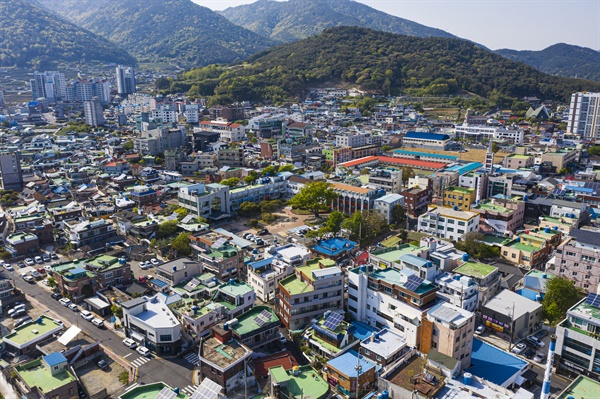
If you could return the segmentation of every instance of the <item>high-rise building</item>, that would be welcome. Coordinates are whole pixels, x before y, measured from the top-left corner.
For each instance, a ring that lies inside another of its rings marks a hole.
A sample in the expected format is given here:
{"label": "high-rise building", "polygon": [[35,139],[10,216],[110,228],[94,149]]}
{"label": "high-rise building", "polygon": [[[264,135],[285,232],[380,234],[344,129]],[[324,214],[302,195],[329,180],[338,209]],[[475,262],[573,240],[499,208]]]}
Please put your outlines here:
{"label": "high-rise building", "polygon": [[21,167],[20,155],[16,152],[5,152],[0,154],[0,187],[5,190],[21,190],[23,187],[23,177]]}
{"label": "high-rise building", "polygon": [[0,90],[0,106],[4,106],[5,104],[5,100],[3,90]]}
{"label": "high-rise building", "polygon": [[46,98],[50,102],[62,101],[66,96],[66,81],[63,73],[55,71],[49,71],[41,72],[35,71],[33,79],[30,80],[30,84],[32,92],[32,99],[36,100],[40,98]]}
{"label": "high-rise building", "polygon": [[117,84],[118,94],[122,96],[127,96],[128,94],[132,94],[136,92],[136,85],[134,69],[131,67],[124,67],[120,65],[116,69],[116,78]]}
{"label": "high-rise building", "polygon": [[596,141],[600,141],[600,93],[593,93],[580,92],[572,94],[569,114],[567,126],[567,133],[580,135],[584,138]]}
{"label": "high-rise building", "polygon": [[99,126],[104,124],[105,122],[103,114],[103,109],[100,100],[96,95],[89,101],[84,101],[84,109],[85,123],[90,126]]}
{"label": "high-rise building", "polygon": [[98,97],[102,104],[108,104],[110,101],[110,85],[108,81],[97,79],[92,80],[78,80],[73,82],[67,89],[67,98],[71,101],[90,101],[94,96]]}

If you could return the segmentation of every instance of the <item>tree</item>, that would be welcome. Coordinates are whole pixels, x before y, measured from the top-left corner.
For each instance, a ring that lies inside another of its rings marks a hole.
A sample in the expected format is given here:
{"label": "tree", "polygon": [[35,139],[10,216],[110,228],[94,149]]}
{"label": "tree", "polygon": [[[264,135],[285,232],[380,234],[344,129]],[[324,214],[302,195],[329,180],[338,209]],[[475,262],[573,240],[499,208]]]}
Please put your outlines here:
{"label": "tree", "polygon": [[233,178],[226,179],[221,181],[220,184],[228,186],[231,188],[235,187],[239,184],[240,180],[240,179],[236,177],[231,177]]}
{"label": "tree", "polygon": [[190,246],[189,239],[190,234],[182,232],[175,238],[171,240],[171,247],[176,251],[178,255],[190,255],[192,251]]}
{"label": "tree", "polygon": [[314,213],[315,217],[320,217],[319,212],[323,206],[329,205],[333,199],[337,197],[337,194],[329,187],[329,183],[325,181],[315,181],[305,185],[288,203],[293,207],[309,210]]}
{"label": "tree", "polygon": [[595,145],[597,146],[590,146],[588,149],[588,154],[591,156],[596,156],[600,155],[600,145]]}
{"label": "tree", "polygon": [[546,280],[546,293],[543,300],[542,307],[546,321],[547,319],[551,326],[555,326],[559,322],[565,318],[567,310],[580,300],[583,296],[583,292],[570,280],[557,276]]}
{"label": "tree", "polygon": [[11,258],[12,256],[12,254],[8,251],[4,249],[0,249],[0,259],[5,260],[7,260]]}
{"label": "tree", "polygon": [[177,220],[173,220],[171,221],[167,221],[160,224],[159,225],[156,234],[157,238],[162,238],[170,236],[174,234],[177,230],[177,225],[179,221]]}
{"label": "tree", "polygon": [[54,277],[53,276],[49,276],[51,277],[48,277],[47,282],[49,287],[53,288],[57,286],[57,283]]}
{"label": "tree", "polygon": [[402,180],[404,184],[411,178],[415,176],[415,174],[414,170],[410,167],[404,167],[402,170]]}
{"label": "tree", "polygon": [[290,172],[294,170],[294,165],[290,164],[285,164],[287,165],[280,166],[278,172]]}
{"label": "tree", "polygon": [[491,147],[492,153],[494,153],[494,154],[500,151],[500,146],[496,142],[492,142],[492,146]]}
{"label": "tree", "polygon": [[128,151],[133,150],[134,146],[134,142],[131,140],[130,140],[126,142],[122,145],[123,150]]}
{"label": "tree", "polygon": [[246,214],[250,214],[259,212],[261,209],[260,205],[257,204],[253,202],[245,201],[247,202],[242,202],[240,205],[240,211]]}
{"label": "tree", "polygon": [[115,304],[114,303],[111,307],[111,311],[114,316],[120,318],[124,317],[123,316],[123,311],[121,307]]}
{"label": "tree", "polygon": [[243,178],[244,182],[248,184],[253,184],[259,177],[259,176],[258,172],[254,171],[250,171],[247,176]]}
{"label": "tree", "polygon": [[391,150],[391,146],[389,145],[386,145],[382,146],[382,151],[385,152],[389,151]]}
{"label": "tree", "polygon": [[360,174],[362,175],[366,175],[370,174],[370,169],[368,168],[363,168],[365,169],[361,169]]}
{"label": "tree", "polygon": [[185,218],[189,213],[189,212],[186,208],[180,207],[179,207],[173,211],[178,214],[178,219],[181,220]]}
{"label": "tree", "polygon": [[330,213],[327,219],[324,224],[325,229],[326,228],[327,232],[331,232],[335,235],[337,235],[341,229],[343,223],[345,219],[345,217],[343,213],[337,211],[333,211],[335,212]]}
{"label": "tree", "polygon": [[278,169],[276,166],[271,165],[266,167],[262,170],[262,176],[273,176],[277,173]]}
{"label": "tree", "polygon": [[396,224],[398,226],[403,226],[405,225],[407,216],[406,217],[406,212],[405,208],[401,205],[396,205],[392,210],[392,223]]}

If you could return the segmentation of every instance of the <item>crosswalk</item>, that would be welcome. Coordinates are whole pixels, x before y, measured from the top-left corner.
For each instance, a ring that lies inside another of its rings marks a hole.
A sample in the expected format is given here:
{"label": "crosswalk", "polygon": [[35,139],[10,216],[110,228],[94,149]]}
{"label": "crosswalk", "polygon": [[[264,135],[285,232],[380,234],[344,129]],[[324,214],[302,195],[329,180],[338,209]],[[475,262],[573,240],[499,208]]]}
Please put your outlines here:
{"label": "crosswalk", "polygon": [[184,357],[185,360],[194,365],[197,365],[199,362],[199,358],[197,353],[195,352],[191,352]]}
{"label": "crosswalk", "polygon": [[127,386],[126,391],[129,391],[138,386],[139,386],[139,383],[135,383],[131,384],[128,388]]}
{"label": "crosswalk", "polygon": [[132,366],[139,367],[146,363],[151,361],[151,359],[143,356],[140,357],[130,362]]}
{"label": "crosswalk", "polygon": [[183,392],[189,396],[190,396],[195,392],[198,387],[198,385],[195,385],[191,384],[193,385],[189,385],[183,388],[182,389]]}

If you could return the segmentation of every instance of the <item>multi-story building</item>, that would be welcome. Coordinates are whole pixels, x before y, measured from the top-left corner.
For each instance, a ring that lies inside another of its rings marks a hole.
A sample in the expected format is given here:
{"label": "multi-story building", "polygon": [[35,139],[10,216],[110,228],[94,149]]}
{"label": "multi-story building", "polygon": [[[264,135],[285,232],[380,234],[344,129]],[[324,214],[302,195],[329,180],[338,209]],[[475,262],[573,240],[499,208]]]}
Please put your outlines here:
{"label": "multi-story building", "polygon": [[586,224],[590,219],[590,205],[588,204],[576,202],[560,200],[554,199],[550,211],[549,217],[570,219],[572,223],[573,227],[577,228],[582,225]]}
{"label": "multi-story building", "polygon": [[484,126],[476,125],[471,125],[464,123],[464,124],[455,126],[455,134],[457,138],[464,138],[479,141],[486,139],[490,140],[495,139],[495,140],[508,141],[515,144],[519,144],[523,142],[524,138],[524,131],[521,129],[512,130],[501,127]]}
{"label": "multi-story building", "polygon": [[458,210],[463,210],[467,211],[470,210],[472,204],[474,204],[476,200],[476,190],[473,188],[468,188],[453,186],[449,186],[444,189],[443,204],[446,207],[456,208]]}
{"label": "multi-story building", "polygon": [[456,275],[470,278],[476,285],[478,292],[477,304],[478,310],[500,291],[501,285],[501,275],[496,267],[478,262],[469,260],[468,255],[463,255],[463,261],[460,262],[460,266],[453,271],[457,274]]}
{"label": "multi-story building", "polygon": [[402,170],[386,169],[375,169],[370,172],[369,177],[369,185],[374,185],[383,189],[389,194],[399,194],[401,191],[403,182],[402,181]]}
{"label": "multi-story building", "polygon": [[142,297],[133,299],[122,303],[121,306],[123,310],[123,323],[127,336],[135,340],[138,344],[146,347],[159,356],[167,356],[177,354],[181,347],[182,342],[181,327],[180,323],[165,302],[169,298],[162,294],[157,294],[152,297]]}
{"label": "multi-story building", "polygon": [[308,136],[300,136],[288,137],[284,136],[284,138],[280,139],[277,144],[277,151],[280,161],[284,161],[289,163],[302,162],[306,155],[306,151],[312,142],[312,138]]}
{"label": "multi-story building", "polygon": [[[352,350],[326,362],[327,376],[327,380],[334,390],[334,392],[338,392],[344,395],[350,399],[357,399],[362,397],[373,389],[377,377],[376,372],[377,368],[377,364],[369,359],[364,357],[360,357],[356,351]],[[360,367],[360,372],[356,371],[355,367]]]}
{"label": "multi-story building", "polygon": [[163,104],[156,109],[152,110],[152,118],[156,120],[160,119],[164,123],[170,124],[178,122],[178,113],[176,109],[174,104]]}
{"label": "multi-story building", "polygon": [[401,194],[403,196],[407,212],[412,215],[418,215],[427,209],[428,204],[431,203],[433,190],[431,180],[426,178],[414,178],[409,180],[408,189],[402,191]]}
{"label": "multi-story building", "polygon": [[14,257],[18,257],[38,253],[40,248],[38,237],[34,234],[23,232],[14,233],[5,238],[5,249],[11,253]]}
{"label": "multi-story building", "polygon": [[485,234],[491,234],[501,236],[506,236],[510,233],[513,233],[523,225],[525,208],[525,203],[515,198],[507,199],[501,199],[493,198],[488,200],[484,200],[471,207],[471,211],[480,214],[479,231]]}
{"label": "multi-story building", "polygon": [[101,246],[108,242],[115,241],[123,241],[118,235],[112,223],[102,219],[97,219],[99,220],[78,222],[76,221],[65,221],[63,227],[69,241],[73,246],[75,248],[80,248],[89,245],[96,244]]}
{"label": "multi-story building", "polygon": [[239,142],[243,140],[245,136],[245,126],[240,124],[223,121],[216,121],[203,121],[199,123],[199,127],[202,131],[213,132],[218,132],[220,135],[220,141],[229,143],[234,142]]}
{"label": "multi-story building", "polygon": [[514,239],[507,242],[503,242],[501,248],[501,256],[511,262],[518,265],[523,265],[523,267],[534,268],[543,264],[546,260],[551,248],[548,239],[552,237],[547,237],[537,234],[532,234],[522,233]]}
{"label": "multi-story building", "polygon": [[385,190],[365,187],[358,187],[342,183],[336,183],[331,183],[331,189],[338,194],[338,198],[334,199],[331,204],[332,210],[334,210],[349,214],[359,211],[373,209],[375,199],[384,195],[385,195]]}
{"label": "multi-story building", "polygon": [[98,97],[92,97],[92,99],[84,102],[84,111],[85,123],[90,126],[96,127],[99,126],[104,125],[105,121],[103,114],[103,109],[101,101]]}
{"label": "multi-story building", "polygon": [[144,185],[145,186],[134,186],[129,192],[131,200],[135,202],[138,207],[146,205],[152,203],[156,202],[157,196],[156,190],[153,189]]}
{"label": "multi-story building", "polygon": [[179,206],[183,207],[189,211],[194,215],[206,218],[220,218],[225,217],[229,214],[231,207],[231,202],[229,188],[230,187],[214,183],[208,184],[199,183],[179,188],[178,197]]}
{"label": "multi-story building", "polygon": [[405,134],[402,140],[403,146],[411,146],[423,148],[442,150],[446,150],[450,142],[450,136],[443,134],[431,133],[413,132],[409,132]]}
{"label": "multi-story building", "polygon": [[337,310],[343,308],[344,296],[344,274],[334,261],[315,258],[304,265],[296,267],[293,275],[279,281],[276,302],[276,312],[288,330],[295,331],[303,329],[313,318],[323,314],[328,310]]}
{"label": "multi-story building", "polygon": [[0,187],[5,190],[21,190],[23,187],[23,176],[21,166],[21,158],[19,152],[2,152],[0,155]]}
{"label": "multi-story building", "polygon": [[464,235],[470,232],[478,230],[480,217],[478,213],[467,211],[456,210],[449,208],[432,205],[428,208],[427,212],[418,218],[418,227],[419,231],[425,232],[439,237],[451,239],[456,241],[461,240]]}
{"label": "multi-story building", "polygon": [[511,342],[517,341],[533,333],[542,327],[542,304],[526,298],[510,290],[503,290],[481,308],[481,312],[483,323],[487,326],[503,334],[506,339]]}
{"label": "multi-story building", "polygon": [[399,194],[388,194],[384,196],[379,198],[374,201],[374,209],[378,211],[383,214],[388,224],[395,223],[393,219],[394,209],[399,206],[404,207],[404,197]]}
{"label": "multi-story building", "polygon": [[597,142],[600,138],[600,93],[577,92],[572,94],[566,133],[574,135],[578,135],[584,138]]}
{"label": "multi-story building", "polygon": [[279,334],[280,320],[271,308],[266,306],[256,306],[243,314],[225,323],[232,332],[235,340],[242,343],[253,350],[259,349],[268,345],[273,345],[274,341],[278,340],[280,336]]}
{"label": "multi-story building", "polygon": [[445,272],[437,276],[435,281],[439,288],[437,296],[455,306],[472,312],[476,311],[478,307],[479,291],[478,287],[471,277],[457,275]]}
{"label": "multi-story building", "polygon": [[595,231],[575,229],[572,229],[567,238],[556,248],[554,264],[547,263],[546,269],[552,271],[556,274],[567,277],[586,292],[597,292],[600,284],[600,233]]}
{"label": "multi-story building", "polygon": [[185,128],[178,129],[160,128],[143,131],[141,137],[136,138],[134,142],[134,148],[138,153],[146,155],[154,155],[163,154],[165,150],[174,149],[184,146],[186,142]]}
{"label": "multi-story building", "polygon": [[127,97],[127,95],[136,93],[136,82],[134,69],[131,67],[124,67],[120,65],[116,67],[116,76],[117,88],[118,94],[122,97]]}
{"label": "multi-story building", "polygon": [[370,265],[349,270],[348,279],[348,312],[355,319],[377,329],[386,328],[402,336],[410,347],[418,346],[420,339],[420,327],[424,312],[436,301],[436,293],[438,289],[434,284],[422,278],[412,270],[406,269],[400,270],[390,267],[382,268],[378,266]]}
{"label": "multi-story building", "polygon": [[287,181],[280,176],[262,178],[253,184],[237,187],[230,190],[231,208],[233,210],[238,210],[243,202],[253,202],[259,204],[264,200],[281,198],[286,195],[288,186]]}
{"label": "multi-story building", "polygon": [[204,269],[201,262],[184,257],[183,257],[162,264],[156,267],[156,276],[161,279],[167,282],[172,286],[175,286],[189,281],[202,273]]}
{"label": "multi-story building", "polygon": [[530,168],[534,166],[535,159],[532,155],[515,154],[511,154],[504,158],[504,167],[511,169]]}
{"label": "multi-story building", "polygon": [[60,399],[71,399],[78,396],[78,382],[74,375],[70,372],[67,359],[61,352],[55,352],[37,359],[20,364],[15,367],[11,370],[14,380],[14,385],[20,394],[19,396]]}
{"label": "multi-story building", "polygon": [[[197,252],[198,259],[203,265],[205,269],[213,273],[220,281],[226,281],[231,278],[238,278],[244,266],[244,251],[229,242],[224,242],[216,240],[212,243],[210,247],[205,250]],[[210,239],[199,236],[191,236],[190,239],[191,242],[200,244]]]}
{"label": "multi-story building", "polygon": [[349,132],[351,133],[340,134],[336,135],[335,139],[335,143],[337,147],[359,147],[367,145],[376,144],[381,144],[381,136],[373,134],[369,132]]}
{"label": "multi-story building", "polygon": [[287,137],[312,137],[314,131],[314,127],[311,123],[297,122],[288,123],[283,125],[283,135]]}
{"label": "multi-story building", "polygon": [[221,166],[240,167],[244,166],[244,151],[242,147],[238,146],[232,146],[230,147],[223,147],[218,149],[217,154],[217,161],[220,167]]}
{"label": "multi-story building", "polygon": [[276,296],[276,291],[279,281],[294,273],[294,267],[304,265],[310,258],[310,252],[306,247],[296,244],[291,243],[279,247],[273,246],[266,249],[264,259],[248,263],[247,268],[247,280],[249,285],[253,287],[258,298],[264,302],[269,302],[274,300]]}
{"label": "multi-story building", "polygon": [[586,298],[578,303],[568,310],[566,319],[556,326],[556,332],[557,339],[555,356],[560,366],[578,374],[584,374],[592,377],[596,379],[600,377],[600,302],[597,294],[590,293]]}
{"label": "multi-story building", "polygon": [[442,302],[429,310],[422,321],[420,343],[419,350],[424,353],[428,353],[432,348],[443,354],[453,358],[461,363],[461,369],[470,367],[474,330],[475,332],[475,313],[453,305],[446,302]]}
{"label": "multi-story building", "polygon": [[30,80],[30,85],[32,93],[32,100],[43,98],[47,99],[51,103],[63,100],[66,96],[66,82],[64,74],[56,71],[49,71],[41,72],[35,71],[33,75],[33,79]]}

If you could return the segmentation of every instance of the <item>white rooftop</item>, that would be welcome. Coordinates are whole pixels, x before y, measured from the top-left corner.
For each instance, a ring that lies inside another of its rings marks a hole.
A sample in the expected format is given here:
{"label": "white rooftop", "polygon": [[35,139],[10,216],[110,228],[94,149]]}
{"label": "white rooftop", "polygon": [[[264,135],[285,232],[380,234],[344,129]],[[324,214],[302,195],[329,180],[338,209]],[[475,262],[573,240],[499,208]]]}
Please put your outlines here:
{"label": "white rooftop", "polygon": [[360,346],[372,352],[385,358],[387,358],[400,351],[406,346],[406,342],[403,337],[391,331],[385,329],[377,333],[378,338],[372,340],[373,335],[362,341]]}
{"label": "white rooftop", "polygon": [[530,313],[534,312],[542,306],[540,303],[533,301],[514,292],[506,289],[498,294],[487,303],[484,307],[492,311],[505,315],[509,315],[512,313],[513,305],[514,303],[514,319],[518,319],[528,312]]}
{"label": "white rooftop", "polygon": [[146,310],[132,316],[155,328],[169,328],[177,325],[179,322],[175,316],[167,306],[165,303],[167,297],[162,294],[158,294],[153,297],[143,297],[146,301]]}
{"label": "white rooftop", "polygon": [[428,315],[446,324],[453,324],[457,326],[460,326],[467,322],[473,315],[473,313],[467,310],[458,307],[451,304],[447,302],[442,302],[429,310]]}
{"label": "white rooftop", "polygon": [[390,204],[398,201],[403,199],[405,197],[399,194],[388,194],[375,200],[375,202],[384,202]]}
{"label": "white rooftop", "polygon": [[290,244],[287,245],[283,246],[276,249],[277,253],[287,260],[293,260],[299,257],[304,257],[311,252],[305,247],[300,245]]}

